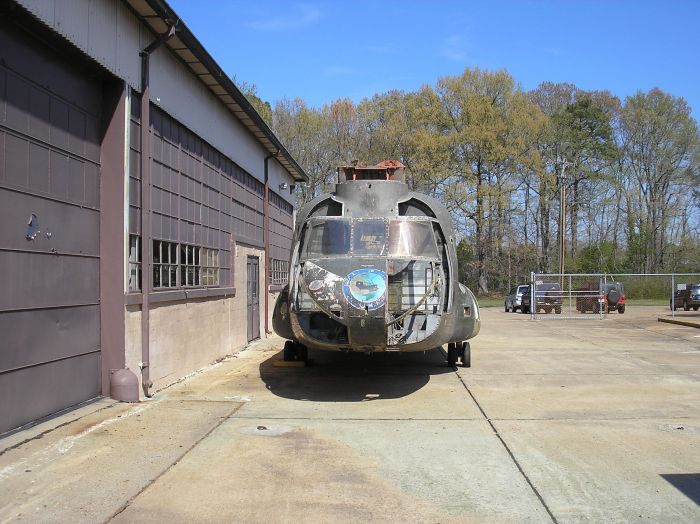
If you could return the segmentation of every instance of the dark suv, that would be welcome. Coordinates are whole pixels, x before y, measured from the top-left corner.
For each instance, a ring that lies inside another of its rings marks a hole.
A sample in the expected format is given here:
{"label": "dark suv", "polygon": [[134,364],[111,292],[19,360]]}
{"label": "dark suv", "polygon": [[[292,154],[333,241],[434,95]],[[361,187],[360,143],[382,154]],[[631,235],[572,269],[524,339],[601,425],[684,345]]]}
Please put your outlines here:
{"label": "dark suv", "polygon": [[674,293],[674,299],[670,303],[671,308],[675,307],[676,308],[683,307],[684,311],[689,311],[691,306],[695,312],[700,308],[700,284],[693,284],[689,283],[685,285],[685,289],[677,289]]}
{"label": "dark suv", "polygon": [[596,313],[603,311],[613,311],[617,310],[620,314],[624,314],[626,307],[626,297],[623,282],[606,282],[604,285],[604,292],[599,289],[599,284],[592,283],[585,287],[577,288],[576,309],[583,313],[589,311]]}
{"label": "dark suv", "polygon": [[[548,314],[553,310],[559,315],[562,310],[562,291],[559,283],[545,282],[536,283],[535,296],[536,294],[536,312],[543,311]],[[521,300],[521,313],[529,313],[532,307],[532,297],[531,290],[532,286],[528,286],[527,290],[523,294]]]}

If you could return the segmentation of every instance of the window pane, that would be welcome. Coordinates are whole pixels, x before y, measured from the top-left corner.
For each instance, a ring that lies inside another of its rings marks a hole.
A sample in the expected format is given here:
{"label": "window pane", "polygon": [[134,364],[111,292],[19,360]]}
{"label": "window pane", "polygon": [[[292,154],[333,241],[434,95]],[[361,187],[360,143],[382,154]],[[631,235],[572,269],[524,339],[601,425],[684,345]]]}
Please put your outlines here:
{"label": "window pane", "polygon": [[389,256],[410,256],[437,257],[437,251],[432,229],[430,222],[408,221],[390,221],[389,226]]}
{"label": "window pane", "polygon": [[386,223],[382,220],[362,220],[360,221],[354,221],[353,228],[353,254],[358,255],[384,255],[386,252]]}
{"label": "window pane", "polygon": [[161,242],[159,241],[154,240],[153,243],[153,262],[157,263],[162,261],[161,260],[160,251],[160,246]]}
{"label": "window pane", "polygon": [[308,257],[321,256],[344,255],[349,252],[350,227],[349,222],[338,220],[329,220],[311,226],[306,253]]}

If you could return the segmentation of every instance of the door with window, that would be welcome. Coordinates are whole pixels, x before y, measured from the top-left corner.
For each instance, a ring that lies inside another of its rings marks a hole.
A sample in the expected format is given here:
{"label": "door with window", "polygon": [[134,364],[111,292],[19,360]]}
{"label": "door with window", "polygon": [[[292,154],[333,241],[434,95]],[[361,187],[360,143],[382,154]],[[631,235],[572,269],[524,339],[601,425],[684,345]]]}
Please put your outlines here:
{"label": "door with window", "polygon": [[248,342],[260,338],[260,321],[259,298],[259,257],[249,256],[247,260],[247,338]]}

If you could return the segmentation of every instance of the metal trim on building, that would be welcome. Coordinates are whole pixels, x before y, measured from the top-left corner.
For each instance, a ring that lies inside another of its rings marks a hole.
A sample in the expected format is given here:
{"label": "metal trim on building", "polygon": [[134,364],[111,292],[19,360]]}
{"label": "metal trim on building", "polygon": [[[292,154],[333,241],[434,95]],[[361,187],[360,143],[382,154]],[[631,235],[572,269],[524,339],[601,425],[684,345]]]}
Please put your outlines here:
{"label": "metal trim on building", "polygon": [[168,27],[176,26],[176,35],[164,43],[182,62],[238,119],[265,148],[270,154],[278,152],[277,160],[292,176],[296,182],[307,182],[309,178],[243,94],[236,86],[169,5],[164,0],[123,0],[133,11],[139,19],[157,35],[167,31]]}

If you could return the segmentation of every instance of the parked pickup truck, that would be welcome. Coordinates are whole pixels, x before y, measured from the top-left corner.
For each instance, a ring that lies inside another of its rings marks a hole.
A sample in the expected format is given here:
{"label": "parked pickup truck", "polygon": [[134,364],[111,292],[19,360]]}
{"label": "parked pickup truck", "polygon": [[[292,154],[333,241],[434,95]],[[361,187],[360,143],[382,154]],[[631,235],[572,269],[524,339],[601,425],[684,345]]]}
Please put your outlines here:
{"label": "parked pickup truck", "polygon": [[[543,282],[535,284],[536,312],[543,311],[546,313],[554,312],[560,314],[562,310],[562,291],[559,283],[549,282]],[[523,294],[521,300],[521,313],[525,314],[530,312],[532,307],[532,297],[531,290],[532,286],[528,286],[527,290]]]}
{"label": "parked pickup truck", "polygon": [[684,311],[689,311],[691,307],[697,312],[700,307],[700,284],[697,283],[693,284],[689,283],[685,285],[685,289],[676,289],[674,293],[674,299],[670,302],[670,306],[673,310],[675,304],[675,308],[683,307]]}

